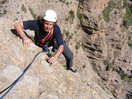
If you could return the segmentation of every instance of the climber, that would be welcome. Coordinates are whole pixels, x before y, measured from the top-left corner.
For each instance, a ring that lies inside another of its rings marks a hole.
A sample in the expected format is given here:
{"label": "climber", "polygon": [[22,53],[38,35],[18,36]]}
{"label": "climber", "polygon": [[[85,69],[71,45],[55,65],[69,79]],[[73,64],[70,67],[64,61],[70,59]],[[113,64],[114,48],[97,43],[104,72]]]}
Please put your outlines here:
{"label": "climber", "polygon": [[70,71],[75,72],[77,71],[75,67],[74,65],[73,67],[73,54],[66,44],[62,37],[61,31],[58,25],[56,24],[57,20],[57,15],[55,11],[53,10],[46,10],[42,19],[40,20],[31,20],[19,22],[15,23],[14,26],[18,34],[22,40],[23,41],[23,45],[27,47],[29,47],[32,42],[33,44],[33,42],[27,34],[26,34],[24,30],[30,29],[28,30],[33,30],[35,34],[34,41],[34,43],[38,46],[42,48],[46,45],[48,45],[48,47],[52,46],[54,51],[55,51],[55,54],[47,59],[47,62],[51,64],[53,64],[61,54],[61,52],[64,56],[66,60],[67,68],[67,70],[72,70]]}

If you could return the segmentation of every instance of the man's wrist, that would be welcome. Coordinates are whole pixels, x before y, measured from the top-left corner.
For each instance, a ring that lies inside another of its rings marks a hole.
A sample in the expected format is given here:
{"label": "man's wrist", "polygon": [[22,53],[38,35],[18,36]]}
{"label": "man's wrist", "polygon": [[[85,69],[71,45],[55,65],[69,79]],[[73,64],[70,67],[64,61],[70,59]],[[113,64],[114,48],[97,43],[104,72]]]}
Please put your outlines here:
{"label": "man's wrist", "polygon": [[55,55],[53,57],[57,59],[59,57]]}
{"label": "man's wrist", "polygon": [[28,38],[26,37],[28,36],[23,36],[22,38],[23,40]]}

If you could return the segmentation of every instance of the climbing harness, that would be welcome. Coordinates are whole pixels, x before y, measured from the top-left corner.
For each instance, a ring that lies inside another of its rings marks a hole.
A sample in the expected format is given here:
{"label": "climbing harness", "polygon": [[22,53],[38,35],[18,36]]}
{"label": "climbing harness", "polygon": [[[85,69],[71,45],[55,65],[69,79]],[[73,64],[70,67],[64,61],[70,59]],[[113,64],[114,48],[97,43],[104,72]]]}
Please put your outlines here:
{"label": "climbing harness", "polygon": [[[48,49],[48,45],[45,45],[42,50],[43,50],[37,53],[29,64],[24,70],[23,73],[10,85],[8,87],[1,91],[0,94],[2,94],[4,91],[5,93],[0,97],[0,99],[3,99],[24,75],[33,63],[38,55],[41,53],[43,53],[43,52],[48,52],[48,54],[47,55],[50,54],[50,50]],[[6,90],[7,90],[7,91]],[[6,91],[6,92],[5,91]]]}
{"label": "climbing harness", "polygon": [[51,30],[44,38],[40,39],[40,40],[35,37],[35,39],[34,37],[36,45],[40,46],[41,47],[45,46],[46,45],[51,41],[53,37],[53,33],[54,29],[52,28]]}

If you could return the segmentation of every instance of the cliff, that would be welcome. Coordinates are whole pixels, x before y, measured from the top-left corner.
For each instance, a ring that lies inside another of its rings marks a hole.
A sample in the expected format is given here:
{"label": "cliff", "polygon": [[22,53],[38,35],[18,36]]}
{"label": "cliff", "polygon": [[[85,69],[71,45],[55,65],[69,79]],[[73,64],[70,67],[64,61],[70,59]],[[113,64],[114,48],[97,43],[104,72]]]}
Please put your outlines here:
{"label": "cliff", "polygon": [[[24,47],[21,40],[14,29],[13,24],[19,21],[37,19],[41,17],[46,9],[53,9],[57,12],[58,16],[58,21],[57,23],[60,27],[63,35],[68,45],[74,53],[74,63],[77,67],[78,71],[77,73],[73,73],[65,69],[65,58],[61,55],[58,60],[58,61],[51,65],[47,63],[45,59],[48,57],[45,53],[41,53],[36,59],[32,65],[26,73],[22,78],[4,99],[131,99],[132,91],[131,87],[132,59],[132,51],[130,46],[131,34],[131,26],[126,27],[123,25],[126,8],[123,7],[123,0],[117,0],[111,3],[117,5],[119,2],[120,8],[114,7],[108,12],[110,17],[106,18],[104,14],[106,9],[111,5],[110,0],[70,0],[1,0],[0,6],[0,64],[1,62],[0,71],[0,91],[12,83],[23,71],[26,67],[32,60],[35,54],[42,50],[35,45],[31,45],[31,47],[27,48]],[[32,31],[25,31],[32,37],[33,37]]]}

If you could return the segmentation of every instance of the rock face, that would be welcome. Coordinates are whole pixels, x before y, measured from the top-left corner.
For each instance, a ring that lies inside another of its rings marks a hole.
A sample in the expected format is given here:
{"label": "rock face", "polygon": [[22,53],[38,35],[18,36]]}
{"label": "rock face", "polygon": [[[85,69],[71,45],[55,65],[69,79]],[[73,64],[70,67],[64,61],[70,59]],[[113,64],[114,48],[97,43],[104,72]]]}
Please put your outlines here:
{"label": "rock face", "polygon": [[[107,87],[114,95],[117,99],[130,99],[131,95],[132,87],[130,87],[132,83],[131,84],[132,70],[132,54],[131,56],[132,51],[130,47],[128,45],[128,37],[129,39],[132,31],[132,30],[127,30],[123,27],[122,23],[123,21],[123,17],[125,13],[125,9],[121,8],[121,9],[118,8],[112,9],[109,16],[110,20],[109,22],[105,22],[102,15],[104,8],[104,7],[108,6],[108,1],[110,0],[99,0],[95,1],[91,0],[83,0],[85,1],[80,1],[82,9],[82,13],[84,14],[84,19],[82,25],[82,27],[84,31],[85,32],[83,37],[84,39],[84,48],[86,52],[91,64],[93,67],[98,73],[103,80]],[[115,2],[119,4],[119,0],[112,2],[114,4]],[[110,5],[109,8],[110,10]]]}
{"label": "rock face", "polygon": [[[78,73],[75,74],[69,71],[65,70],[63,64],[56,62],[55,64],[51,65],[46,62],[47,55],[45,53],[41,53],[36,59],[32,65],[26,73],[22,78],[10,92],[10,93],[5,96],[5,99],[107,99],[114,99],[113,95],[106,89],[104,89],[98,84],[102,82],[101,81],[99,77],[93,70],[88,63],[88,61],[85,57],[79,56],[81,57],[81,61],[84,61],[82,65],[80,66],[84,65],[83,68],[81,66],[78,70]],[[30,45],[32,46],[28,48],[26,48],[22,46],[20,38],[13,34],[10,29],[14,28],[13,27],[12,21],[8,18],[0,18],[0,24],[1,22],[0,31],[0,42],[1,40],[0,47],[0,64],[1,62],[0,71],[0,87],[1,91],[3,89],[13,82],[23,71],[26,67],[31,61],[36,53],[40,51],[41,51],[41,49],[34,45]],[[82,51],[80,54],[84,54]],[[6,22],[8,19],[8,23]]]}
{"label": "rock face", "polygon": [[[40,18],[46,9],[53,9],[57,12],[58,16],[58,21],[57,23],[60,27],[65,40],[73,52],[75,57],[74,60],[74,64],[77,65],[78,70],[75,74],[65,69],[65,58],[61,55],[56,63],[52,65],[48,64],[45,59],[48,57],[46,53],[42,53],[37,57],[32,65],[26,73],[22,78],[4,99],[131,99],[131,90],[132,92],[131,82],[125,81],[120,78],[131,77],[132,69],[131,70],[132,62],[132,51],[127,44],[129,35],[127,30],[122,26],[122,21],[125,10],[123,9],[113,9],[110,14],[110,20],[112,21],[107,22],[103,19],[102,12],[108,5],[109,0],[45,0],[2,0],[0,4],[0,64],[1,62],[0,71],[0,91],[12,83],[23,71],[33,58],[33,56],[42,50],[33,44],[28,48],[23,47],[21,40],[14,29],[13,25],[15,22]],[[32,31],[25,31],[32,37],[34,36]]]}

